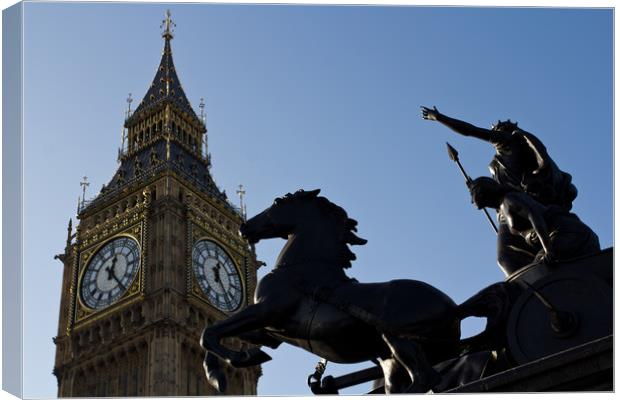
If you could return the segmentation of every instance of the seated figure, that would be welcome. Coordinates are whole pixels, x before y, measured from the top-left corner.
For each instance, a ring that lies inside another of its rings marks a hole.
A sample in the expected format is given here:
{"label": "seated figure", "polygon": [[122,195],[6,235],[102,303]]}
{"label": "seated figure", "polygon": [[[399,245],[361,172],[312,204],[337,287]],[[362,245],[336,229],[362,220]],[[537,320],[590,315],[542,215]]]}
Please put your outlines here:
{"label": "seated figure", "polygon": [[[493,179],[486,177],[480,177],[468,183],[474,204],[479,208],[488,207],[493,208],[505,216],[507,225],[512,235],[522,237],[533,250],[537,252],[534,262],[543,260],[548,263],[569,259],[594,253],[600,251],[598,236],[574,214],[557,205],[544,205],[533,199],[530,195],[501,184]],[[502,249],[497,250],[501,255]]]}

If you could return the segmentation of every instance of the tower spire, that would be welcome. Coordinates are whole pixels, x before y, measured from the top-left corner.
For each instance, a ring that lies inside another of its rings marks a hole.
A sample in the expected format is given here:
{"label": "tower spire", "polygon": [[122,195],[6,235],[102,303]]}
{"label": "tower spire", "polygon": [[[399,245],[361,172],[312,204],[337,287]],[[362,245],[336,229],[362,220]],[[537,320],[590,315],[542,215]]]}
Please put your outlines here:
{"label": "tower spire", "polygon": [[181,85],[175,68],[172,56],[171,42],[176,24],[172,21],[170,10],[167,10],[165,17],[161,24],[162,32],[164,43],[161,60],[154,78],[147,92],[141,101],[126,121],[126,125],[132,125],[146,112],[151,108],[155,108],[163,102],[174,104],[181,112],[185,112],[193,119],[200,120],[191,106]]}
{"label": "tower spire", "polygon": [[[179,80],[172,56],[171,41],[176,29],[169,9],[160,24],[163,43],[160,61],[150,85],[145,94],[139,102],[132,92],[128,94],[124,108],[125,117],[118,154],[119,165],[117,171],[100,193],[111,194],[131,183],[136,182],[161,170],[172,170],[190,180],[211,196],[223,201],[228,200],[215,183],[210,173],[210,155],[208,151],[206,121],[205,97],[200,98],[200,108],[193,109]],[[87,202],[85,193],[89,183],[85,178],[81,184],[81,195],[78,201],[78,214],[97,202],[98,196]],[[226,203],[230,211],[238,210],[232,204]]]}

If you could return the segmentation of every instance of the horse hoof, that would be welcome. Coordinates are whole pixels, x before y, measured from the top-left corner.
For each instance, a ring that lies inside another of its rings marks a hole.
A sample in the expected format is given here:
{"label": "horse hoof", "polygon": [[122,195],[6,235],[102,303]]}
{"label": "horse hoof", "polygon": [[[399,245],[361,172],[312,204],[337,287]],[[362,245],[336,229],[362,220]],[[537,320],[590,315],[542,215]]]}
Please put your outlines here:
{"label": "horse hoof", "polygon": [[271,360],[272,358],[266,353],[258,348],[252,348],[244,352],[240,353],[240,356],[230,360],[231,367],[239,368],[248,367],[258,365]]}
{"label": "horse hoof", "polygon": [[207,380],[210,385],[216,389],[219,393],[223,393],[226,391],[227,385],[227,381],[225,376],[219,371],[214,371],[208,374],[207,375]]}
{"label": "horse hoof", "polygon": [[227,387],[227,383],[226,378],[221,369],[219,359],[215,355],[211,353],[207,353],[204,360],[203,364],[203,368],[206,376],[207,382],[219,392],[224,393]]}
{"label": "horse hoof", "polygon": [[252,348],[247,351],[247,352],[249,360],[254,363],[254,365],[262,364],[263,363],[272,360],[271,356],[262,350],[258,348]]}

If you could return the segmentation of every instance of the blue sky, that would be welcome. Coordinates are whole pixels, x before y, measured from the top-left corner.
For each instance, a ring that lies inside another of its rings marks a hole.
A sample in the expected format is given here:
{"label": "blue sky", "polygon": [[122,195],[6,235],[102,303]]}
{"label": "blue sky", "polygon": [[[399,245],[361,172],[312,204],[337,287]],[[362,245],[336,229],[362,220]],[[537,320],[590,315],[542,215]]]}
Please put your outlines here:
{"label": "blue sky", "polygon": [[[82,175],[89,176],[91,196],[114,174],[127,93],[132,92],[136,105],[147,90],[160,58],[162,43],[159,26],[167,7],[178,25],[172,45],[177,71],[189,99],[197,110],[200,97],[205,97],[213,177],[231,196],[239,183],[246,185],[248,215],[253,215],[269,205],[274,197],[299,189],[321,188],[323,194],[359,221],[359,235],[369,240],[366,246],[353,248],[358,257],[349,274],[365,282],[405,278],[427,281],[461,303],[486,285],[504,278],[495,263],[495,237],[484,218],[471,204],[460,173],[446,155],[445,142],[449,141],[459,150],[463,164],[472,176],[486,175],[493,151],[489,144],[458,136],[439,124],[420,119],[419,105],[435,105],[445,114],[487,127],[499,118],[517,120],[522,128],[539,136],[561,169],[571,173],[579,192],[573,210],[598,233],[603,248],[612,245],[613,129],[612,11],[608,9],[377,7],[82,3],[26,3],[24,16],[25,28],[25,191],[24,396],[56,396],[56,379],[52,376],[62,265],[51,258],[64,248],[67,220],[74,216]],[[283,344],[264,367],[258,394],[310,394],[304,383],[318,358]],[[275,240],[257,244],[258,257],[271,267],[283,242]],[[329,367],[329,373],[354,370],[356,366]],[[472,334],[481,324],[465,323],[465,334]]]}

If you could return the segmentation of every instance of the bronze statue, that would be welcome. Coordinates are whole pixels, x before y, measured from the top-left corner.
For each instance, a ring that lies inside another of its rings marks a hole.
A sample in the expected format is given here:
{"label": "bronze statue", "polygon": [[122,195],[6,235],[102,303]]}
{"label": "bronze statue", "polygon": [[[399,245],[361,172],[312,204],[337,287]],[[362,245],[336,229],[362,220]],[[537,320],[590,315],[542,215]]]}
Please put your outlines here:
{"label": "bronze statue", "polygon": [[[489,166],[494,179],[501,184],[526,193],[536,201],[544,205],[556,205],[568,211],[572,208],[572,201],[577,197],[577,189],[571,182],[572,178],[568,173],[561,171],[550,157],[541,141],[533,135],[519,128],[517,124],[510,121],[500,121],[490,129],[480,128],[466,122],[443,115],[435,108],[422,107],[422,118],[438,121],[460,134],[474,137],[489,142],[494,146],[496,153]],[[499,224],[498,241],[498,263],[507,275],[534,261],[536,254],[535,249],[518,235],[512,234],[501,211],[498,215]]]}
{"label": "bronze statue", "polygon": [[528,194],[499,183],[495,180],[487,177],[480,177],[468,183],[474,204],[479,208],[488,207],[496,209],[504,216],[506,223],[512,234],[521,236],[531,248],[538,250],[534,261],[545,261],[548,265],[560,261],[596,253],[600,251],[598,236],[574,214],[569,212],[565,208],[555,205],[544,205],[534,199]]}
{"label": "bronze statue", "polygon": [[464,345],[460,340],[460,320],[472,315],[493,317],[497,312],[499,301],[488,299],[498,293],[495,287],[485,296],[485,291],[459,306],[439,290],[423,282],[412,280],[397,280],[381,283],[360,283],[346,275],[344,271],[356,258],[347,245],[363,245],[367,241],[355,235],[357,222],[347,216],[346,211],[318,194],[320,190],[296,192],[275,200],[273,205],[241,226],[241,233],[251,243],[270,238],[283,238],[287,241],[276,262],[276,267],[259,282],[255,292],[255,303],[224,320],[206,327],[201,338],[201,345],[206,351],[204,366],[209,383],[221,391],[225,390],[226,382],[218,361],[223,359],[235,368],[256,365],[271,359],[266,353],[256,347],[243,352],[231,350],[220,343],[223,338],[235,336],[254,344],[276,348],[282,341],[303,348],[330,361],[338,363],[355,363],[371,360],[382,367],[386,393],[425,392],[439,383],[440,376],[430,365],[458,356]]}

